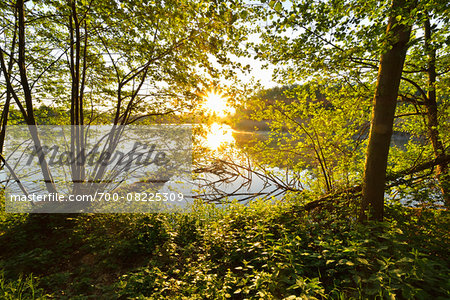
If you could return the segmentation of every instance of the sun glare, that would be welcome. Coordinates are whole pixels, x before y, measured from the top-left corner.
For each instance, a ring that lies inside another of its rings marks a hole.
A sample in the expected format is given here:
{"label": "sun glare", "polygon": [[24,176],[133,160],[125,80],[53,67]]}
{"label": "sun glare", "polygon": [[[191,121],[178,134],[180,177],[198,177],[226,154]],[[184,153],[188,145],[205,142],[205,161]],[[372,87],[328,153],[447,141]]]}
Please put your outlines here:
{"label": "sun glare", "polygon": [[216,150],[222,146],[228,144],[232,144],[236,141],[235,140],[232,134],[232,128],[228,125],[224,124],[220,125],[216,123],[215,123],[210,126],[206,138],[206,146],[212,150]]}
{"label": "sun glare", "polygon": [[206,93],[203,97],[205,100],[204,106],[208,111],[209,112],[216,115],[220,117],[224,117],[227,115],[232,114],[236,111],[233,107],[229,107],[227,104],[228,97],[225,96],[219,92],[213,90],[211,91]]}

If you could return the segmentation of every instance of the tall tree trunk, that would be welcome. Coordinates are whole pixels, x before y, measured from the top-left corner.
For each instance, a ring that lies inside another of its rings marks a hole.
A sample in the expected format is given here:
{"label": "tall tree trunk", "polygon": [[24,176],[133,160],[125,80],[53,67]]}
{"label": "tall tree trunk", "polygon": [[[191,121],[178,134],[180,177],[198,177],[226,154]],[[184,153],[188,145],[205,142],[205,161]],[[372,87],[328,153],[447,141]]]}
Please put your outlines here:
{"label": "tall tree trunk", "polygon": [[[24,0],[18,0],[16,4],[18,19],[18,64],[20,76],[20,82],[23,89],[26,113],[24,116],[28,125],[30,134],[34,143],[35,149],[37,154],[47,190],[50,193],[56,193],[57,191],[43,151],[34,116],[34,110],[30,85],[29,84],[26,68],[25,47],[26,49],[25,32],[25,21]],[[13,93],[12,89],[9,90]],[[3,68],[3,61],[2,66]]]}
{"label": "tall tree trunk", "polygon": [[387,49],[381,56],[376,89],[373,104],[372,118],[364,172],[363,195],[360,216],[360,222],[370,219],[381,221],[383,220],[384,207],[384,195],[387,163],[393,126],[396,105],[401,76],[408,47],[407,44],[410,38],[411,26],[397,22],[397,16],[404,16],[399,11],[406,12],[406,0],[393,0],[392,7],[392,12],[389,18],[386,33],[388,38],[385,46]]}
{"label": "tall tree trunk", "polygon": [[[6,136],[6,128],[8,121],[9,115],[9,111],[12,97],[10,89],[7,86],[6,91],[6,100],[3,109],[1,119],[0,142],[0,153],[3,154],[4,144]],[[9,73],[5,75],[5,79],[10,77],[10,76],[14,62],[14,56],[13,54],[15,50],[17,34],[17,15],[15,10],[15,15],[16,19],[15,21],[15,25],[10,53],[10,59],[8,65],[8,69],[4,70],[0,65],[0,70],[2,70]]]}
{"label": "tall tree trunk", "polygon": [[[84,47],[82,47],[82,43],[81,29],[82,23],[78,19],[77,0],[69,0],[71,12],[69,16],[70,59],[70,67],[72,83],[71,96],[71,108],[70,112],[71,122],[71,152],[74,153],[74,158],[71,166],[73,186],[73,194],[82,193],[85,179],[85,158],[86,154],[85,150],[84,139],[83,100],[84,87],[86,78],[87,60],[87,22],[83,21],[85,26],[84,31],[85,35],[83,39],[84,43]],[[80,63],[83,56],[83,64]]]}
{"label": "tall tree trunk", "polygon": [[[428,120],[427,127],[429,138],[431,141],[436,159],[443,157],[446,155],[444,146],[440,138],[438,129],[437,100],[435,87],[437,74],[436,71],[436,49],[431,45],[432,37],[432,30],[429,18],[427,15],[424,23],[425,39],[425,51],[427,56],[428,64],[427,68],[428,84],[427,91],[428,89],[427,97],[425,102],[427,118]],[[444,162],[436,166],[436,177],[439,182],[439,186],[443,195],[446,207],[450,207],[449,176],[448,164]]]}
{"label": "tall tree trunk", "polygon": [[76,0],[69,1],[71,11],[69,18],[70,49],[70,65],[72,85],[71,90],[71,107],[70,112],[71,120],[71,151],[74,155],[71,166],[73,186],[73,193],[75,194],[80,193],[81,181],[81,166],[78,160],[78,156],[80,149],[80,138],[79,125],[80,125],[79,102],[80,66],[80,36],[79,25],[76,6]]}

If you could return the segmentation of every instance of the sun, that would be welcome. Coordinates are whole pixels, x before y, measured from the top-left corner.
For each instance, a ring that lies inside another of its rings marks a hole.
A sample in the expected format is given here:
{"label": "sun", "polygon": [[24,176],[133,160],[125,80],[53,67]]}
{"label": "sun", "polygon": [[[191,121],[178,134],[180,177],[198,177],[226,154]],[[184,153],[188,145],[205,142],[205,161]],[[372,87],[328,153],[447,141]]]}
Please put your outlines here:
{"label": "sun", "polygon": [[210,113],[216,115],[220,117],[224,117],[230,114],[234,114],[235,113],[235,109],[234,108],[227,105],[228,97],[219,92],[215,90],[212,90],[208,92],[202,97],[206,100],[205,101],[203,105],[206,110]]}

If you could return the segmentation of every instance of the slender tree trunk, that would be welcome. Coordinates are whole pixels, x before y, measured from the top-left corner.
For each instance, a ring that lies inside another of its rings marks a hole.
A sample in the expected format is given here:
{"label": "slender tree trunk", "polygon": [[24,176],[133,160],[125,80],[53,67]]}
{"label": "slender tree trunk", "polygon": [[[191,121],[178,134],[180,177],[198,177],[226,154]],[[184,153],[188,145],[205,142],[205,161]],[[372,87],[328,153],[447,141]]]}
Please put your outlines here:
{"label": "slender tree trunk", "polygon": [[[78,17],[77,0],[69,0],[71,11],[69,18],[70,56],[70,66],[72,83],[71,98],[71,110],[70,114],[71,118],[71,152],[75,154],[71,168],[72,172],[73,190],[74,194],[82,193],[85,179],[85,165],[84,167],[86,152],[85,154],[83,119],[83,96],[87,65],[86,62],[87,40],[87,24],[85,21],[84,51],[82,52],[81,24]],[[81,59],[83,55],[83,64],[81,64]]]}
{"label": "slender tree trunk", "polygon": [[[47,190],[50,193],[56,193],[56,188],[43,151],[34,116],[34,110],[30,85],[27,77],[25,51],[26,44],[25,37],[25,21],[24,0],[17,0],[16,6],[18,17],[18,64],[20,76],[20,81],[24,94],[26,114],[24,117],[26,119],[30,134],[33,140],[36,152],[39,159],[41,170],[43,175]],[[12,91],[10,86],[10,91]]]}
{"label": "slender tree trunk", "polygon": [[410,37],[411,27],[398,22],[396,18],[399,14],[399,10],[406,10],[406,4],[405,0],[393,0],[392,7],[393,12],[389,18],[386,32],[388,39],[386,45],[387,49],[381,56],[376,89],[373,103],[372,118],[364,172],[363,195],[359,221],[364,222],[368,218],[379,221],[383,221],[384,199],[384,195],[387,163],[393,126],[395,110],[402,71],[408,47],[407,44]]}
{"label": "slender tree trunk", "polygon": [[[4,154],[3,153],[4,144],[6,135],[6,127],[8,122],[10,105],[12,96],[9,88],[7,86],[6,91],[6,100],[3,109],[1,119],[0,142],[0,153]],[[5,75],[5,79],[10,77],[14,61],[14,56],[13,54],[15,50],[17,33],[17,15],[15,12],[16,19],[16,23],[14,31],[10,53],[11,53],[10,58],[8,65],[8,69],[3,71],[9,73]],[[2,71],[2,66],[0,68]]]}
{"label": "slender tree trunk", "polygon": [[[438,117],[437,112],[438,112],[436,92],[435,87],[437,75],[436,72],[436,49],[431,45],[432,35],[432,29],[428,15],[424,23],[425,39],[425,49],[427,56],[428,64],[427,68],[428,84],[428,89],[427,97],[425,102],[427,118],[428,119],[427,126],[428,134],[433,147],[435,158],[437,159],[446,155],[444,145],[439,137],[438,124]],[[449,176],[448,164],[444,162],[436,166],[436,177],[439,182],[439,186],[443,195],[446,207],[450,207]]]}
{"label": "slender tree trunk", "polygon": [[8,121],[9,112],[11,96],[11,95],[8,89],[6,100],[3,109],[1,117],[1,121],[0,138],[0,153],[4,154],[3,153],[3,151],[6,134],[6,128]]}

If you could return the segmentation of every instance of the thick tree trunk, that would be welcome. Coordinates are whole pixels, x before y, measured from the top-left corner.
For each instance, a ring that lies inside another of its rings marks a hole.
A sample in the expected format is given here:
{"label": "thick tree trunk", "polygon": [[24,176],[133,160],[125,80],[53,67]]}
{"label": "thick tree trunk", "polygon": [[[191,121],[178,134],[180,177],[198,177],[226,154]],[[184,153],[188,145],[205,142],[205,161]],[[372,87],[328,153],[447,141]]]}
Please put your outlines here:
{"label": "thick tree trunk", "polygon": [[[439,136],[438,125],[438,114],[436,92],[435,87],[437,74],[436,71],[436,49],[431,45],[432,35],[432,30],[428,16],[424,23],[425,39],[425,49],[428,61],[427,72],[428,78],[427,97],[425,102],[427,118],[428,120],[427,127],[429,138],[431,141],[433,147],[435,158],[437,159],[446,155],[444,146]],[[436,166],[436,177],[439,182],[439,186],[443,195],[446,207],[450,207],[449,176],[448,164],[444,162]]]}
{"label": "thick tree trunk", "polygon": [[405,0],[393,0],[392,8],[393,12],[389,18],[387,29],[387,33],[388,39],[386,45],[387,49],[381,56],[376,89],[373,104],[372,118],[364,172],[363,195],[360,216],[360,221],[364,222],[367,218],[380,221],[383,221],[384,195],[387,163],[393,126],[394,117],[401,76],[408,46],[407,45],[410,37],[411,27],[398,22],[396,18],[399,14],[399,10],[406,9]]}

